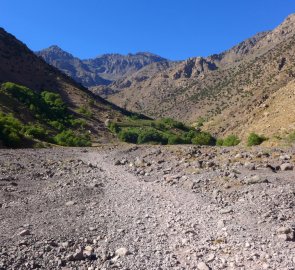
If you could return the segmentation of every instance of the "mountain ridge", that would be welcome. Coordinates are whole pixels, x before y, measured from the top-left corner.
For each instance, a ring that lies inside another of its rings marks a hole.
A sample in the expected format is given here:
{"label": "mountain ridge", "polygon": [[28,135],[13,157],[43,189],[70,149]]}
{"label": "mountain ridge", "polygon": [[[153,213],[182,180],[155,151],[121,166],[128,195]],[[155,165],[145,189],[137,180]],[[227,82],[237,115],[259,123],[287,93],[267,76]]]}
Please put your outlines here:
{"label": "mountain ridge", "polygon": [[155,62],[167,61],[167,60],[155,54],[147,52],[138,52],[134,54],[128,53],[130,54],[125,55],[114,53],[103,54],[93,58],[85,59],[80,59],[65,51],[56,45],[53,45],[45,49],[35,52],[38,56],[43,58],[48,63],[56,67],[72,78],[86,87],[93,87],[101,85],[108,85],[114,81],[137,71],[145,66]]}

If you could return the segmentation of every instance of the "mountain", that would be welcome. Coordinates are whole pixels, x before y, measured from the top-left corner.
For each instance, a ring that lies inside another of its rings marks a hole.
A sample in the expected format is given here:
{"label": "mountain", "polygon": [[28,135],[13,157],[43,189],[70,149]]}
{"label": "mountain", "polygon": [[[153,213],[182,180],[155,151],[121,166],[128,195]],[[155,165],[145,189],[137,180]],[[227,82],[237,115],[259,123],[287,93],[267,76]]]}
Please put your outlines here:
{"label": "mountain", "polygon": [[114,81],[122,78],[122,77],[130,75],[148,65],[157,62],[167,61],[167,60],[159,56],[149,53],[142,52],[134,54],[123,55],[117,54],[104,54],[93,59],[81,60],[64,51],[57,46],[53,46],[35,53],[44,59],[48,63],[54,66],[84,86],[89,88],[101,85],[108,85]]}
{"label": "mountain", "polygon": [[[107,119],[119,119],[123,118],[130,113],[103,99],[95,95],[91,92],[57,69],[47,64],[44,60],[37,56],[24,44],[0,27],[0,117],[9,113],[24,125],[39,125],[49,131],[48,135],[54,136],[59,132],[61,128],[68,129],[72,129],[76,132],[74,126],[80,125],[83,132],[89,134],[93,142],[97,142],[108,141],[112,139],[112,135],[104,124]],[[72,59],[70,55],[64,53],[64,57]],[[13,137],[18,130],[14,130],[10,135]],[[2,118],[6,121],[12,121]]]}
{"label": "mountain", "polygon": [[[295,15],[290,15],[284,22],[272,31],[259,33],[224,52],[206,57],[195,57],[173,64],[151,73],[147,77],[139,75],[143,70],[138,71],[138,76],[132,75],[127,77],[122,81],[116,81],[106,87],[100,87],[97,92],[106,94],[110,101],[129,110],[139,112],[155,117],[171,117],[191,123],[196,123],[200,119],[205,119],[204,128],[216,134],[223,135],[234,133],[244,137],[250,131],[260,130],[258,120],[263,112],[256,109],[273,99],[278,99],[277,93],[290,89],[284,87],[293,82],[295,77]],[[290,130],[292,124],[285,121],[277,121],[276,130],[283,129]],[[269,128],[262,131],[267,135],[272,135],[276,132]],[[294,104],[289,105],[294,109]],[[283,115],[284,111],[278,113]]]}

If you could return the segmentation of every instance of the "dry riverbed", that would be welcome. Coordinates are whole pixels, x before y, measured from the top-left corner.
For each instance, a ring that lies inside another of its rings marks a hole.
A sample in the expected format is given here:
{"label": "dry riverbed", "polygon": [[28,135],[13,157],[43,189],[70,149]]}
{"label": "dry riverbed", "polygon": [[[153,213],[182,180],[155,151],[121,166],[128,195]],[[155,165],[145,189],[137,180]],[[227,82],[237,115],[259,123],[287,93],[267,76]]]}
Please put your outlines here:
{"label": "dry riverbed", "polygon": [[295,161],[295,149],[269,149],[217,148],[182,146],[163,147],[159,146],[110,146],[92,148],[62,148],[31,150],[0,150],[0,269],[136,269],[271,269],[295,269],[295,172],[293,168]]}

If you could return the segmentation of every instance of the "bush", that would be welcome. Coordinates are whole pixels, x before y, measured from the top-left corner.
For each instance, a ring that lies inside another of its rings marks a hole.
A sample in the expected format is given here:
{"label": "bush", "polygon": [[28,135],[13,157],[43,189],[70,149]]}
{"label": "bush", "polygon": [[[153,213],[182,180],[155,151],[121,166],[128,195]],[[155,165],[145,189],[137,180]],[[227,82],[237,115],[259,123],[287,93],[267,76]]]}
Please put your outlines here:
{"label": "bush", "polygon": [[192,139],[192,143],[198,145],[215,145],[216,140],[211,136],[212,135],[206,132],[201,132],[199,133]]}
{"label": "bush", "polygon": [[169,145],[178,144],[183,144],[185,143],[184,139],[179,136],[175,135],[171,135],[167,137],[168,139],[168,143]]}
{"label": "bush", "polygon": [[124,129],[119,132],[118,136],[120,140],[125,142],[132,143],[136,144],[138,140],[139,134],[139,132],[137,130],[133,129]]}
{"label": "bush", "polygon": [[259,145],[266,140],[266,137],[253,133],[250,133],[250,134],[247,139],[247,144],[248,146],[252,146]]}
{"label": "bush", "polygon": [[89,136],[85,135],[77,135],[71,130],[67,130],[58,134],[54,137],[54,141],[59,145],[66,146],[80,147],[87,146],[91,146],[91,144]]}
{"label": "bush", "polygon": [[11,114],[7,115],[0,113],[0,139],[6,147],[19,147],[21,144],[21,136],[20,132],[23,127],[23,126],[19,120],[15,118]]}
{"label": "bush", "polygon": [[83,106],[79,107],[77,111],[79,111],[77,112],[87,117],[91,117],[92,115],[92,114],[91,110],[85,107],[86,106]]}
{"label": "bush", "polygon": [[48,136],[48,132],[42,127],[37,125],[28,125],[23,128],[23,132],[25,136],[29,136],[34,138],[42,140],[46,140]]}
{"label": "bush", "polygon": [[120,128],[118,124],[114,122],[112,122],[108,125],[110,126],[108,127],[111,132],[115,133],[119,133],[120,132]]}
{"label": "bush", "polygon": [[216,144],[218,146],[223,146],[224,140],[222,138],[218,138],[220,139],[217,139]]}
{"label": "bush", "polygon": [[227,137],[223,139],[222,146],[235,146],[239,144],[240,143],[240,139],[235,135],[231,135],[227,136]]}
{"label": "bush", "polygon": [[292,143],[295,142],[295,131],[291,133],[287,136],[287,140]]}
{"label": "bush", "polygon": [[163,145],[168,143],[168,141],[167,137],[162,134],[156,130],[154,129],[148,129],[146,130],[142,130],[139,135],[137,142],[140,144],[149,143],[158,143],[163,144]]}

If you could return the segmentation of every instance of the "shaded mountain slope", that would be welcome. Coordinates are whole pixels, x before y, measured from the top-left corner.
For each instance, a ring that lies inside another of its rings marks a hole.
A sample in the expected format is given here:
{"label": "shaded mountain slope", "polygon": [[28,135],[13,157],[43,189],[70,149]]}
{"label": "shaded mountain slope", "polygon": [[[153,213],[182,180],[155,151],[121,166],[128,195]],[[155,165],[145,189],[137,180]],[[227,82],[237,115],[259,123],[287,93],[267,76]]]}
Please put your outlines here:
{"label": "shaded mountain slope", "polygon": [[[52,66],[48,65],[45,61],[38,57],[21,42],[0,27],[0,83],[11,82],[28,87],[39,94],[43,91],[50,91],[59,94],[71,113],[77,117],[83,119],[86,123],[86,129],[91,135],[93,141],[107,141],[113,137],[104,124],[105,120],[123,117],[130,114],[124,110],[95,95]],[[30,114],[28,110],[22,110],[18,111],[19,104],[14,101],[12,103],[6,102],[7,97],[1,97],[0,102],[0,110],[6,112],[12,112],[18,118],[27,121],[35,120],[34,115]],[[86,117],[85,110],[89,112]]]}

